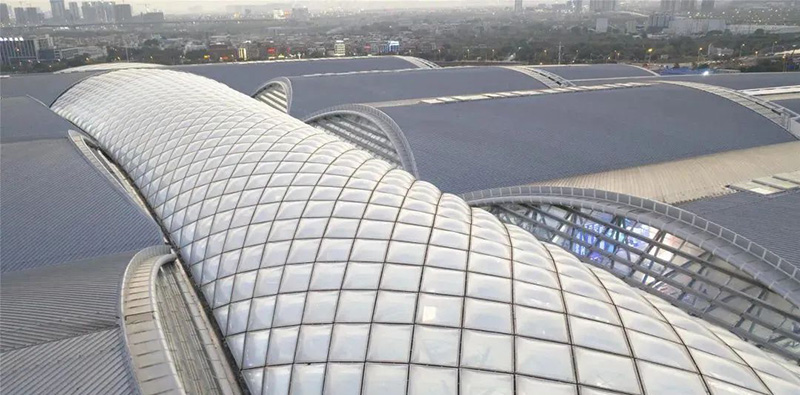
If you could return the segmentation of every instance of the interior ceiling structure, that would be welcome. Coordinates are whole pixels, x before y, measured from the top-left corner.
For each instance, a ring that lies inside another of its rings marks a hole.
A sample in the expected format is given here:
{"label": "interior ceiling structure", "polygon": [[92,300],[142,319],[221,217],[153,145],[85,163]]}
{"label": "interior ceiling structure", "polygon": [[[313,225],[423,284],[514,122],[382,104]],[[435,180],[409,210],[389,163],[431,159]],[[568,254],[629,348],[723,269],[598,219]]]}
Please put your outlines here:
{"label": "interior ceiling structure", "polygon": [[560,247],[540,242],[520,228],[500,222],[495,217],[433,187],[322,130],[311,127],[217,83],[189,74],[158,70],[124,70],[89,78],[63,94],[52,108],[90,134],[127,173],[147,201],[200,288],[251,392],[311,392],[469,393],[490,389],[504,392],[605,391],[626,393],[755,391],[765,393],[791,392],[800,384],[797,368],[698,318],[693,318],[658,298],[634,290],[608,272],[585,265]]}

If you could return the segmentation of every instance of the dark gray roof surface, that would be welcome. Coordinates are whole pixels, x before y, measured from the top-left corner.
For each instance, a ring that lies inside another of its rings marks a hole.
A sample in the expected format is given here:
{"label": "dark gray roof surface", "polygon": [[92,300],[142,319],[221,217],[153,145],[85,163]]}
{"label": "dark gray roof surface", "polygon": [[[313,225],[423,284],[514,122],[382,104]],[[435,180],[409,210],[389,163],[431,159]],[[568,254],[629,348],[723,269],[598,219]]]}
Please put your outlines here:
{"label": "dark gray roof surface", "polygon": [[148,246],[163,244],[163,235],[153,220],[137,206],[123,190],[91,164],[69,137],[68,131],[79,129],[54,113],[37,99],[49,103],[86,73],[2,78],[3,95],[30,94],[34,96],[4,96],[0,103],[0,203],[0,293],[0,392],[7,394],[42,394],[65,393],[100,394],[138,394],[119,326],[119,310],[121,283],[127,264],[135,253]]}
{"label": "dark gray roof surface", "polygon": [[737,90],[752,89],[772,87],[794,85],[800,84],[800,72],[794,72],[792,73],[746,73],[720,74],[704,76],[700,75],[668,77],[662,77],[666,80],[677,80],[697,82],[724,87]]}
{"label": "dark gray roof surface", "polygon": [[2,272],[6,272],[82,259],[141,248],[163,242],[161,231],[150,217],[140,210],[120,188],[114,185],[87,161],[70,140],[64,138],[10,143],[0,145],[0,168],[2,209],[0,213],[0,265]]}
{"label": "dark gray roof surface", "polygon": [[740,73],[704,75],[698,75],[666,76],[647,78],[614,79],[610,80],[596,79],[574,82],[579,85],[594,85],[603,84],[611,82],[646,82],[647,80],[684,81],[695,82],[724,87],[737,90],[765,88],[783,86],[796,85],[800,84],[800,72],[793,72],[791,73]]}
{"label": "dark gray roof surface", "polygon": [[43,104],[27,96],[13,97],[0,99],[0,118],[3,122],[0,126],[0,142],[5,143],[42,139],[64,138],[65,132],[71,128],[76,129],[71,123],[53,112]]}
{"label": "dark gray roof surface", "polygon": [[29,95],[44,103],[49,106],[59,96],[71,86],[87,77],[98,74],[98,72],[78,72],[74,73],[67,73],[61,74],[43,73],[19,75],[12,75],[6,78],[0,78],[0,95],[4,98]]}
{"label": "dark gray roof surface", "polygon": [[0,281],[2,293],[0,300],[0,353],[29,346],[116,327],[119,323],[119,304],[122,280],[125,269],[137,250],[87,260],[2,274]]}
{"label": "dark gray roof surface", "polygon": [[113,328],[74,337],[3,353],[0,359],[0,379],[3,395],[58,394],[139,394],[138,387],[131,371],[121,329]]}
{"label": "dark gray roof surface", "polygon": [[[257,62],[175,66],[170,68],[200,75],[219,81],[239,91],[249,95],[267,81],[282,76],[293,76],[309,74],[375,70],[388,70],[418,68],[414,64],[400,57],[390,56],[379,57],[293,61]],[[90,76],[103,73],[106,71],[95,71],[93,72],[49,73],[40,73],[20,75],[12,75],[6,78],[0,78],[0,94],[4,98],[29,95],[41,101],[49,106],[66,90],[76,83]]]}
{"label": "dark gray roof surface", "polygon": [[779,100],[774,102],[779,105],[780,105],[789,109],[797,113],[800,113],[800,99],[790,99],[788,100]]}
{"label": "dark gray roof surface", "polygon": [[713,153],[795,140],[787,131],[752,111],[721,97],[690,88],[661,84],[647,87],[463,102],[446,104],[424,104],[382,108],[400,127],[408,139],[422,179],[429,180],[445,191],[458,193],[503,186],[509,186],[678,159]]}
{"label": "dark gray roof surface", "polygon": [[208,65],[196,65],[176,66],[175,69],[207,77],[223,83],[234,89],[246,94],[251,95],[267,81],[282,76],[294,76],[310,74],[374,70],[390,70],[416,68],[418,67],[403,58],[391,56],[382,56],[382,57],[293,61],[271,62],[252,62]]}
{"label": "dark gray roof surface", "polygon": [[686,203],[679,207],[702,216],[752,240],[797,266],[800,266],[800,190],[794,190],[772,195],[760,195],[755,193],[743,192]]}
{"label": "dark gray roof surface", "polygon": [[341,74],[335,75],[290,77],[293,92],[291,114],[301,119],[317,111],[336,105],[358,103],[365,103],[440,96],[461,95],[506,91],[536,89],[545,89],[545,85],[531,77],[517,71],[496,67],[461,67],[457,68],[427,69],[390,72]]}
{"label": "dark gray roof surface", "polygon": [[622,64],[595,64],[591,65],[573,65],[551,66],[534,66],[534,67],[557,75],[569,80],[608,78],[635,77],[654,76],[653,74],[644,69],[634,66]]}

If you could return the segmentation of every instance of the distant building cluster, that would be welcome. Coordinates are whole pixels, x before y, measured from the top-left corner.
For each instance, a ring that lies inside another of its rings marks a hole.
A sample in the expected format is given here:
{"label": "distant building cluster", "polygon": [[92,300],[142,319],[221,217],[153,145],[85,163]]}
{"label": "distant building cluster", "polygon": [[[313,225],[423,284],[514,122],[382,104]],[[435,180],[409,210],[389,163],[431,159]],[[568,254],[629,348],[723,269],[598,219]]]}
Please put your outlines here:
{"label": "distant building cluster", "polygon": [[98,59],[106,56],[106,52],[103,48],[94,46],[72,47],[59,48],[55,45],[52,37],[46,34],[45,36],[28,38],[18,37],[0,37],[0,62],[4,65],[39,62],[52,62],[59,61],[63,59],[71,59],[77,56],[85,56],[89,58]]}
{"label": "distant building cluster", "polygon": [[50,0],[50,12],[49,17],[37,7],[14,7],[13,11],[6,3],[0,3],[0,24],[5,25],[30,26],[40,25],[45,23],[60,24],[72,24],[81,23],[86,24],[140,22],[164,22],[164,12],[150,12],[134,15],[131,4],[118,4],[112,1],[87,1],[79,3],[74,1],[67,3],[63,0]]}

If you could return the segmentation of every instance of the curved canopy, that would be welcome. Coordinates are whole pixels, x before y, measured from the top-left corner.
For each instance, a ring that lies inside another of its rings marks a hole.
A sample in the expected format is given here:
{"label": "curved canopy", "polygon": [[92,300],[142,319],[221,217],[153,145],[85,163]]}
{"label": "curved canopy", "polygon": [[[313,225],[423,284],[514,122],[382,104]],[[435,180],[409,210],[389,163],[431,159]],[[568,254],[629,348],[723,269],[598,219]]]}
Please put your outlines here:
{"label": "curved canopy", "polygon": [[800,385],[798,369],[720,329],[630,287],[603,270],[587,266],[559,247],[538,242],[532,235],[425,183],[328,133],[270,109],[266,105],[200,77],[175,72],[131,70],[96,76],[77,85],[55,102],[53,109],[90,133],[125,170],[138,187],[194,275],[251,393],[303,391],[407,393],[469,393],[486,389],[504,392],[608,391],[618,393],[790,392]]}
{"label": "curved canopy", "polygon": [[149,63],[123,62],[118,62],[114,63],[103,63],[87,65],[69,68],[54,72],[54,74],[64,74],[80,72],[112,71],[114,70],[131,69],[161,68],[167,67],[164,65]]}

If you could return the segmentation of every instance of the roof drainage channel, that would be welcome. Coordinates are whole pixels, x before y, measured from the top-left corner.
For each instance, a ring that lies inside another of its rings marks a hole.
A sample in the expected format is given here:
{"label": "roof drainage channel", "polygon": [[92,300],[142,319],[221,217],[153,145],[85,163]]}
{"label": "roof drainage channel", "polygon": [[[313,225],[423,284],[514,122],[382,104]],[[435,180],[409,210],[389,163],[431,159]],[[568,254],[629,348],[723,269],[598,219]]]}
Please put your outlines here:
{"label": "roof drainage channel", "polygon": [[122,295],[122,312],[124,333],[136,378],[143,394],[177,393],[206,394],[241,394],[233,374],[227,365],[222,346],[213,335],[213,330],[199,307],[200,303],[193,291],[186,275],[176,262],[176,256],[167,245],[152,247],[141,251],[134,256],[126,272]]}

